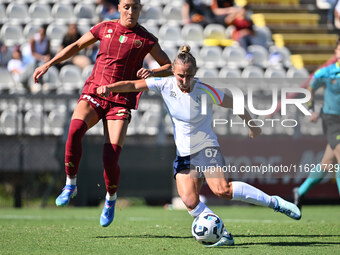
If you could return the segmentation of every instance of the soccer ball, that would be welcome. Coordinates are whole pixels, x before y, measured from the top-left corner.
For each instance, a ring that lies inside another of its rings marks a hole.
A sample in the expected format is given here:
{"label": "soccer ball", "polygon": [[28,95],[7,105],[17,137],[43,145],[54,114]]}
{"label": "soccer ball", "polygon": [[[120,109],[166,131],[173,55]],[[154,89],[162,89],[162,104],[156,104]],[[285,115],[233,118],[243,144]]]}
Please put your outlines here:
{"label": "soccer ball", "polygon": [[195,218],[192,224],[192,234],[196,241],[197,241],[202,244],[213,244],[217,242],[221,239],[223,233],[224,227],[224,225],[222,221],[216,214],[210,213],[203,213],[201,214]]}

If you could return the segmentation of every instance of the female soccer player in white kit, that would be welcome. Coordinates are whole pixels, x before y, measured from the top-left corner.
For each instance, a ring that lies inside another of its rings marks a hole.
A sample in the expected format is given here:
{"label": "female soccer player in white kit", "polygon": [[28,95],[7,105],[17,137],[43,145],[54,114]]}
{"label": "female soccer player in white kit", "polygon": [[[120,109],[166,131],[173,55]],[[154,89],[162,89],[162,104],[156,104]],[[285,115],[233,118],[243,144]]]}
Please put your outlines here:
{"label": "female soccer player in white kit", "polygon": [[[98,88],[97,93],[102,96],[108,96],[110,92],[132,92],[150,90],[155,91],[162,96],[173,125],[175,142],[177,150],[177,156],[174,162],[174,174],[179,195],[186,206],[191,216],[196,217],[203,212],[212,213],[210,209],[199,200],[199,193],[204,180],[201,172],[195,170],[204,168],[212,171],[203,172],[207,183],[213,193],[221,198],[242,201],[271,208],[297,220],[301,219],[301,213],[297,206],[277,196],[270,196],[258,189],[246,183],[237,181],[228,182],[223,173],[217,171],[217,166],[221,167],[225,166],[224,158],[220,151],[218,142],[212,128],[212,105],[216,104],[222,107],[233,108],[233,99],[219,90],[201,82],[198,78],[194,77],[197,69],[195,58],[189,53],[190,47],[184,45],[173,63],[172,68],[174,76],[163,78],[153,78],[131,81],[122,81]],[[245,114],[239,116],[248,124],[250,137],[254,138],[261,133],[261,129],[252,124],[249,113],[245,110]],[[212,246],[229,245],[234,245],[233,236],[225,230],[222,239]],[[206,95],[207,101],[207,114],[201,114],[202,95]]]}

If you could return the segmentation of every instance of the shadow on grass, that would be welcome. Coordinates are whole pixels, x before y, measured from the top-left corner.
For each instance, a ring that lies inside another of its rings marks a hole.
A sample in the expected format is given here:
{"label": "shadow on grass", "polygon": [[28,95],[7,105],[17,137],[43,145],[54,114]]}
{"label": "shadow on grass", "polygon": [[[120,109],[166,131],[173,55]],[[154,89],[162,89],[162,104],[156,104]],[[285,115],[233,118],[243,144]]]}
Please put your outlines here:
{"label": "shadow on grass", "polygon": [[270,235],[235,235],[233,236],[237,238],[240,237],[248,237],[246,238],[253,237],[297,237],[306,238],[323,237],[339,237],[340,239],[340,235],[303,235],[299,234],[291,235],[289,234],[285,235],[281,235],[274,234]]}
{"label": "shadow on grass", "polygon": [[96,236],[95,238],[103,239],[110,238],[159,238],[176,239],[185,239],[194,238],[191,236],[177,236],[161,235],[157,235],[145,234],[143,235],[129,235],[111,236]]}
{"label": "shadow on grass", "polygon": [[[222,249],[247,248],[253,246],[265,245],[270,246],[284,247],[289,246],[294,247],[320,247],[334,245],[340,245],[340,242],[328,242],[330,241],[325,242],[315,241],[317,242],[310,241],[302,242],[304,241],[298,242],[295,241],[291,242],[286,241],[284,242],[265,242],[243,243],[237,243],[237,238],[250,237],[299,237],[303,238],[324,237],[340,237],[340,235],[248,235],[235,235],[236,242],[235,246],[229,246],[213,247],[215,248]],[[176,239],[192,239],[192,236],[180,236],[158,235],[144,234],[142,235],[121,235],[113,236],[115,235],[109,236],[97,236],[94,238],[103,239],[126,238],[143,238]]]}

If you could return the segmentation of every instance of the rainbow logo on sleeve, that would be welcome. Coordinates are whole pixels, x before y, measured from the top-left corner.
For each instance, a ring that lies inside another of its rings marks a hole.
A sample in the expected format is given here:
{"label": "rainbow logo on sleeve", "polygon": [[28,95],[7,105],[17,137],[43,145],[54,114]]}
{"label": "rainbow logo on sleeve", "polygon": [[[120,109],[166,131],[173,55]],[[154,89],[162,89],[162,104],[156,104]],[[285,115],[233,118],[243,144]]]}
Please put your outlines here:
{"label": "rainbow logo on sleeve", "polygon": [[201,84],[203,85],[207,87],[208,88],[199,88],[202,90],[206,92],[212,99],[214,103],[214,104],[218,104],[218,102],[221,106],[222,104],[222,103],[221,99],[219,95],[215,89],[209,85],[202,83]]}

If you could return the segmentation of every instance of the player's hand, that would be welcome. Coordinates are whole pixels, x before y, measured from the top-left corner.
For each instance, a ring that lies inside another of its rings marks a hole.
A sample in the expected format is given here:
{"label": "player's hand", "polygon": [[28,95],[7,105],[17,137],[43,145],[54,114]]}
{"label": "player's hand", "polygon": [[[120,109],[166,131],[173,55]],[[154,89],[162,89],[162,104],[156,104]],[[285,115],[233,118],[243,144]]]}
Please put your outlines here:
{"label": "player's hand", "polygon": [[142,68],[138,70],[137,73],[137,77],[140,78],[145,79],[151,76],[153,72],[151,70],[143,68]]}
{"label": "player's hand", "polygon": [[97,88],[97,94],[103,97],[108,97],[110,93],[110,92],[107,88],[107,86],[101,86]]}
{"label": "player's hand", "polygon": [[253,139],[254,138],[255,138],[260,135],[262,131],[260,127],[250,127],[249,133],[249,137]]}
{"label": "player's hand", "polygon": [[33,77],[34,83],[38,83],[39,82],[38,79],[48,71],[48,67],[46,65],[42,65],[42,66],[37,67],[34,72],[33,75]]}
{"label": "player's hand", "polygon": [[310,117],[310,122],[317,122],[318,118],[318,116],[316,112],[312,112],[312,113]]}

